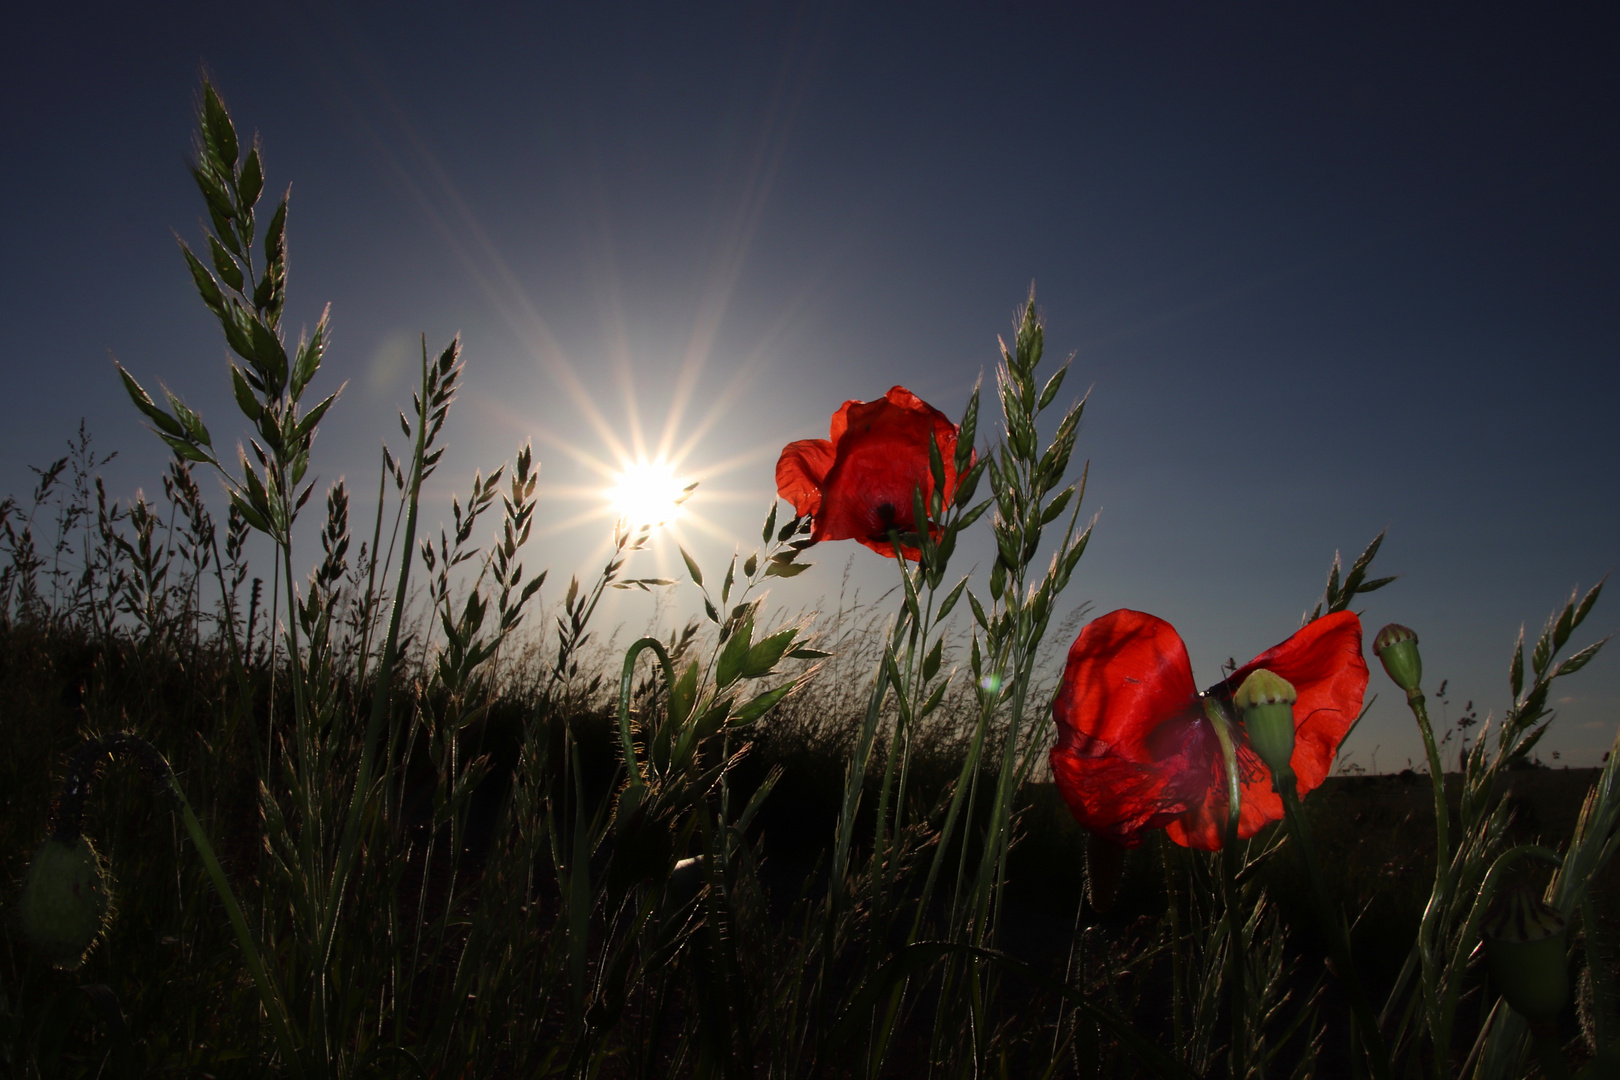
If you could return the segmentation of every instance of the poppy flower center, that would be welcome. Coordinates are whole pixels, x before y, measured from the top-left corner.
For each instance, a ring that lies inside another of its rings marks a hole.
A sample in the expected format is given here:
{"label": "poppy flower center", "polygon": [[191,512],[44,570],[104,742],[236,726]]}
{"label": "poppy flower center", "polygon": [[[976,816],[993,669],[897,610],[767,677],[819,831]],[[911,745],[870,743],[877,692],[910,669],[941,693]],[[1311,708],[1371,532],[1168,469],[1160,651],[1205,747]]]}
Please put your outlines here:
{"label": "poppy flower center", "polygon": [[870,538],[874,540],[887,540],[890,531],[898,528],[896,510],[893,503],[885,501],[876,505],[874,511],[877,526]]}
{"label": "poppy flower center", "polygon": [[1217,741],[1199,702],[1195,699],[1182,711],[1157,725],[1147,734],[1143,744],[1154,762],[1162,762],[1184,754],[1190,761],[1212,760]]}

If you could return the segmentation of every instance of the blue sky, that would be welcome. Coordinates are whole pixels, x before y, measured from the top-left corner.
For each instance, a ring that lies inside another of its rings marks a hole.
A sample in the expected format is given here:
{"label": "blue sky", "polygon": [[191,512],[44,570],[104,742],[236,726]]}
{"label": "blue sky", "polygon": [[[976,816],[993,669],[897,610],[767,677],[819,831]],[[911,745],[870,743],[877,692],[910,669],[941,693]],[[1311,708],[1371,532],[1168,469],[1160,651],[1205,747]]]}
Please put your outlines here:
{"label": "blue sky", "polygon": [[[0,257],[0,305],[10,357],[0,436],[0,489],[20,494],[84,418],[101,446],[121,453],[105,475],[114,494],[157,488],[164,457],[120,395],[109,353],[146,382],[178,390],[223,439],[233,425],[223,343],[190,288],[173,237],[199,238],[202,205],[184,170],[199,70],[207,65],[242,128],[261,133],[272,191],[292,183],[290,326],[311,325],[330,300],[335,341],[319,391],[349,383],[317,444],[316,470],[366,491],[408,392],[411,343],[462,334],[469,368],[434,506],[531,438],[542,462],[541,559],[559,576],[593,570],[606,526],[590,461],[612,462],[617,441],[683,449],[682,472],[703,480],[682,535],[711,567],[755,534],[783,442],[820,435],[837,405],[903,384],[955,416],[1033,280],[1055,357],[1077,353],[1069,387],[1093,390],[1077,454],[1089,459],[1097,533],[1068,594],[1074,603],[1147,609],[1182,629],[1201,682],[1285,637],[1320,592],[1328,560],[1390,530],[1378,566],[1402,580],[1366,601],[1367,636],[1391,619],[1419,629],[1431,682],[1449,679],[1453,716],[1464,700],[1500,712],[1513,635],[1613,569],[1620,554],[1620,441],[1615,434],[1620,332],[1620,94],[1615,16],[1597,7],[1307,10],[1295,5],[1087,5],[1077,14],[1046,4],[433,5],[268,4],[243,17],[211,5],[40,7],[6,16],[1,194],[11,219]],[[1551,748],[1578,765],[1607,750],[1620,714],[1620,667],[1606,656],[1569,681]],[[1408,720],[1386,691],[1347,751],[1386,770],[1419,756]],[[775,594],[792,608],[837,588],[848,544]],[[1600,603],[1576,645],[1620,626],[1612,600]],[[854,580],[879,590],[888,570],[858,548]],[[650,616],[638,600],[612,613],[632,625]],[[679,565],[662,543],[641,566]]]}

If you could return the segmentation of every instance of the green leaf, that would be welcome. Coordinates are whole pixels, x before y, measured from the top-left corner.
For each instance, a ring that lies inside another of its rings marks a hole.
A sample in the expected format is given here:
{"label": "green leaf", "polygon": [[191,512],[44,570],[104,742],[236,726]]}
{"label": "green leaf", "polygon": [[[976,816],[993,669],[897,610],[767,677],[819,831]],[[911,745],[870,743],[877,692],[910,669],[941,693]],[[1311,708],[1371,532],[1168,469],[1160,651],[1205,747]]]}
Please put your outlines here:
{"label": "green leaf", "polygon": [[1041,515],[1039,524],[1043,526],[1050,523],[1061,515],[1075,491],[1074,485],[1070,485],[1057,495],[1045,509]]}
{"label": "green leaf", "polygon": [[234,362],[230,367],[234,395],[241,411],[251,422],[257,423],[263,413],[263,407],[257,399],[241,369]]}
{"label": "green leaf", "polygon": [[683,546],[677,545],[683,559],[693,582],[700,587],[703,585],[703,577],[698,565],[689,553],[685,550]]}
{"label": "green leaf", "polygon": [[182,241],[180,245],[189,270],[193,278],[195,285],[205,304],[218,317],[222,319],[226,318],[226,308],[224,296],[216,280],[196,257],[188,246]]}
{"label": "green leaf", "polygon": [[312,432],[337,398],[343,389],[341,388],[321,401],[308,412],[300,421],[293,433],[295,440],[301,440]]}
{"label": "green leaf", "polygon": [[239,494],[233,491],[230,495],[230,502],[240,516],[252,527],[265,534],[270,534],[271,530],[265,518],[256,510]]}
{"label": "green leaf", "polygon": [[288,361],[284,345],[272,330],[261,320],[253,319],[249,328],[252,347],[252,356],[274,394],[278,396],[286,382]]}
{"label": "green leaf", "polygon": [[962,531],[972,526],[987,510],[993,504],[993,500],[986,499],[965,513],[957,525],[957,531]]}
{"label": "green leaf", "polygon": [[208,237],[211,257],[216,271],[228,287],[238,291],[242,289],[244,281],[242,271],[230,254],[214,235]]}
{"label": "green leaf", "polygon": [[1573,628],[1573,617],[1576,604],[1575,594],[1572,592],[1570,599],[1560,614],[1554,627],[1553,646],[1553,652],[1558,651],[1566,643]]}
{"label": "green leaf", "polygon": [[832,655],[831,653],[807,647],[800,647],[792,650],[785,654],[788,659],[815,660],[827,658]]}
{"label": "green leaf", "polygon": [[677,728],[685,724],[696,701],[699,670],[697,662],[693,661],[688,664],[677,679],[674,685],[669,688],[669,718],[672,725]]}
{"label": "green leaf", "polygon": [[988,632],[988,621],[983,608],[974,594],[969,590],[968,595],[971,608],[976,622],[984,629]]}
{"label": "green leaf", "polygon": [[922,669],[923,678],[925,683],[932,680],[938,673],[942,662],[944,638],[942,634],[936,641],[933,647],[925,656]]}
{"label": "green leaf", "polygon": [[797,688],[798,682],[791,682],[760,694],[752,699],[736,712],[733,723],[737,725],[753,723],[763,717],[766,713]]}
{"label": "green leaf", "polygon": [[750,647],[742,663],[742,676],[748,678],[758,678],[770,674],[778,662],[793,644],[798,634],[797,629],[791,627],[766,638]]}
{"label": "green leaf", "polygon": [[1574,615],[1572,622],[1572,627],[1578,627],[1584,620],[1599,596],[1606,581],[1606,578],[1594,586],[1581,601]]}
{"label": "green leaf", "polygon": [[126,391],[137,408],[153,422],[163,434],[182,438],[186,435],[183,427],[173,418],[156,405],[147,393],[122,366],[115,361],[115,365],[124,384]]}
{"label": "green leaf", "polygon": [[291,375],[290,388],[292,396],[295,400],[301,397],[304,389],[316,373],[323,357],[329,322],[330,305],[328,303],[311,337],[299,350]]}
{"label": "green leaf", "polygon": [[976,382],[958,429],[954,457],[955,469],[959,479],[968,468],[973,459],[980,394],[980,383]]}
{"label": "green leaf", "polygon": [[937,616],[937,620],[944,620],[949,614],[965,590],[969,578],[965,575],[946,597],[941,605]]}
{"label": "green leaf", "polygon": [[734,553],[723,581],[720,603],[723,605],[729,602],[729,595],[735,580],[736,558]]}
{"label": "green leaf", "polygon": [[1059,390],[1072,362],[1072,358],[1060,367],[1047,382],[1041,393],[1036,407],[1037,411],[1046,409],[1055,397]]}
{"label": "green leaf", "polygon": [[1605,638],[1573,654],[1558,664],[1550,678],[1556,678],[1576,672],[1587,664],[1610,639]]}
{"label": "green leaf", "polygon": [[773,499],[762,531],[762,542],[769,543],[775,529],[779,502]]}
{"label": "green leaf", "polygon": [[160,432],[159,436],[180,457],[187,460],[200,463],[206,463],[211,460],[209,456],[192,444],[189,440],[169,436]]}
{"label": "green leaf", "polygon": [[958,484],[953,499],[955,506],[959,508],[966,506],[972,499],[987,467],[993,466],[993,459],[988,456],[972,464],[966,472],[958,474]]}
{"label": "green leaf", "polygon": [[787,564],[779,563],[772,561],[765,569],[765,577],[791,578],[809,569],[813,564]]}
{"label": "green leaf", "polygon": [[228,113],[212,84],[204,83],[204,97],[201,120],[207,148],[223,167],[222,171],[230,171],[236,165],[239,149],[235,129]]}
{"label": "green leaf", "polygon": [[736,681],[743,674],[743,666],[749,653],[753,628],[753,619],[750,615],[729,637],[722,649],[716,665],[716,686],[722,690]]}
{"label": "green leaf", "polygon": [[1524,656],[1523,642],[1525,637],[1522,624],[1513,650],[1513,654],[1510,664],[1510,684],[1512,697],[1515,703],[1519,698],[1523,690]]}
{"label": "green leaf", "polygon": [[950,679],[938,684],[930,694],[918,713],[918,719],[926,717],[938,707],[950,685]]}
{"label": "green leaf", "polygon": [[229,196],[212,167],[206,163],[191,168],[194,180],[208,207],[215,229],[227,245],[232,245],[235,241],[230,222],[236,211]]}
{"label": "green leaf", "polygon": [[198,446],[211,448],[211,438],[199,415],[189,408],[171,392],[165,388],[165,395],[173,415],[184,430],[185,437]]}
{"label": "green leaf", "polygon": [[243,209],[250,209],[255,205],[263,189],[263,178],[262,163],[258,149],[254,147],[249,152],[243,164],[238,181],[238,192]]}
{"label": "green leaf", "polygon": [[746,578],[752,579],[758,566],[758,551],[750,555],[745,561],[743,569]]}
{"label": "green leaf", "polygon": [[1551,629],[1550,625],[1539,638],[1532,654],[1532,668],[1538,680],[1542,677],[1551,658],[1552,653],[1551,640]]}
{"label": "green leaf", "polygon": [[265,233],[264,244],[264,251],[267,263],[266,277],[270,277],[270,268],[278,266],[285,260],[285,227],[288,203],[284,196],[273,214]]}
{"label": "green leaf", "polygon": [[936,431],[931,428],[929,432],[929,460],[931,477],[933,482],[932,491],[937,494],[942,494],[945,487],[945,471]]}

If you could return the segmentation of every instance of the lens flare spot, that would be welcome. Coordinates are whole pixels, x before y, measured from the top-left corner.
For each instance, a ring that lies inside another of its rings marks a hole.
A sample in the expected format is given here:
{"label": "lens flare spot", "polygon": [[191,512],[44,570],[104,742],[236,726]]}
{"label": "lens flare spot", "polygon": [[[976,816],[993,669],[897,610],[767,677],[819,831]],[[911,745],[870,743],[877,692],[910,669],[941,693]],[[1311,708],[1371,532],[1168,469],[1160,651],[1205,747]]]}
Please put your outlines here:
{"label": "lens flare spot", "polygon": [[661,460],[635,462],[622,469],[614,486],[606,494],[616,514],[631,527],[662,525],[675,520],[679,515],[682,505],[696,485],[684,482],[676,473],[673,466]]}

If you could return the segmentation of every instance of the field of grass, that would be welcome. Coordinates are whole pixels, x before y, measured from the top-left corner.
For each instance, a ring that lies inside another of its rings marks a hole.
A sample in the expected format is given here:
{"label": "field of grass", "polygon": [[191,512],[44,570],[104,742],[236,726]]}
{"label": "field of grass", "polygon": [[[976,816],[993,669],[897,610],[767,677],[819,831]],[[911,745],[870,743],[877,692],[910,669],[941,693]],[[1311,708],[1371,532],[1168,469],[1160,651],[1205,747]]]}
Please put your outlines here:
{"label": "field of grass", "polygon": [[[1198,698],[1225,754],[1203,771],[1205,785],[1272,784],[1283,818],[1241,841],[1236,793],[1214,851],[1176,846],[1160,820],[1130,852],[1081,828],[1050,777],[1056,663],[1078,627],[1049,624],[1091,533],[1077,522],[1086,474],[1069,468],[1084,400],[1063,412],[1044,448],[1035,433],[1067,370],[1043,371],[1043,333],[1032,295],[1004,355],[982,432],[977,388],[957,423],[942,418],[918,446],[913,513],[882,505],[888,533],[859,539],[894,558],[896,590],[881,603],[792,616],[763,609],[757,587],[803,570],[812,514],[768,518],[724,572],[685,561],[707,617],[619,647],[594,617],[606,589],[673,586],[625,574],[652,527],[621,526],[597,575],[549,582],[528,547],[536,485],[529,447],[473,482],[437,535],[422,525],[420,493],[453,432],[460,346],[424,353],[402,453],[386,458],[373,507],[336,484],[319,498],[302,480],[332,401],[302,400],[324,357],[326,323],[294,347],[282,338],[285,204],[261,218],[262,167],[210,87],[200,97],[195,175],[213,222],[204,257],[185,251],[201,300],[224,330],[249,454],[221,462],[201,417],[122,372],[131,400],[175,454],[159,500],[112,501],[96,477],[103,459],[83,431],[28,497],[0,502],[0,870],[0,1066],[15,1076],[520,1077],[1507,1077],[1615,1074],[1601,1051],[1620,1045],[1610,933],[1616,924],[1620,770],[1546,770],[1533,765],[1553,682],[1578,671],[1603,643],[1565,652],[1602,588],[1567,603],[1514,658],[1511,710],[1477,736],[1457,775],[1339,776],[1298,802],[1288,757],[1263,765],[1247,705]],[[1335,559],[1317,615],[1348,627],[1356,597],[1387,582],[1368,577],[1378,540],[1345,572]],[[1576,980],[1545,1012],[1503,985],[1498,960],[1522,944],[1550,943],[1523,982]],[[983,595],[947,574],[958,534],[988,527],[1000,552]],[[319,553],[294,548],[299,513],[320,514]],[[245,539],[258,532],[275,550],[270,565],[248,565]],[[210,508],[196,477],[222,478],[230,504]],[[1422,693],[1413,679],[1407,700],[1432,745]],[[973,613],[965,638],[945,621],[954,608]]]}

